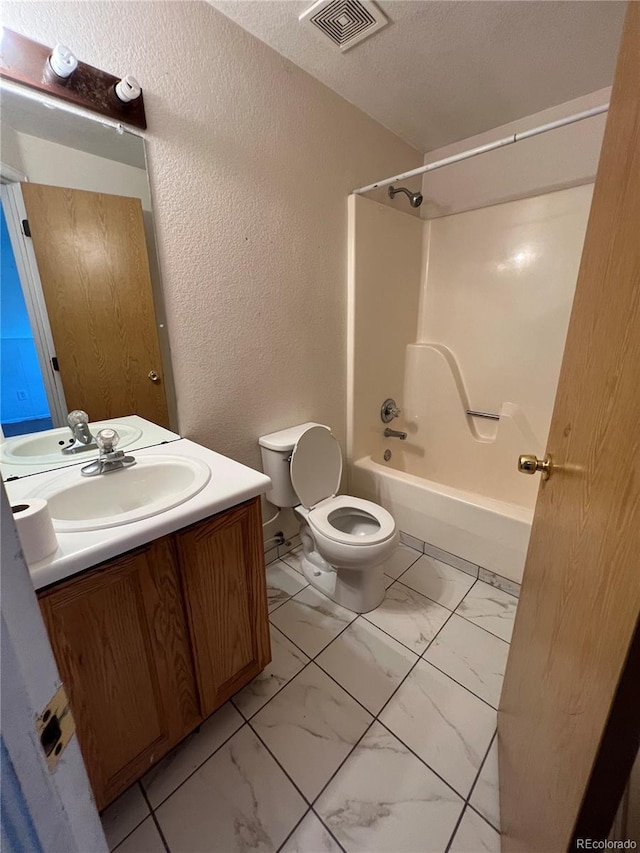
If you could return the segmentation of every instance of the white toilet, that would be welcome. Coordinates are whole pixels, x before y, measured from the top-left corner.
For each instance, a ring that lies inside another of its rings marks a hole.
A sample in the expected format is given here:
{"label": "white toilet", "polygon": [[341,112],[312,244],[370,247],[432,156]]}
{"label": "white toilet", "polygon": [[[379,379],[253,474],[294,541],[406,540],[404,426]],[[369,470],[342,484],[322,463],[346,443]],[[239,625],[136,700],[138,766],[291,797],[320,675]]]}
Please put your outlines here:
{"label": "white toilet", "polygon": [[337,496],[342,470],[342,454],[338,443],[327,426],[310,422],[262,436],[259,440],[264,472],[272,479],[272,487],[266,498],[277,507],[294,507],[301,520],[300,534],[303,548],[302,570],[309,583],[349,610],[363,614],[375,608],[384,600],[383,562],[390,558],[398,544],[399,536],[394,519],[383,507],[369,501],[349,496]]}

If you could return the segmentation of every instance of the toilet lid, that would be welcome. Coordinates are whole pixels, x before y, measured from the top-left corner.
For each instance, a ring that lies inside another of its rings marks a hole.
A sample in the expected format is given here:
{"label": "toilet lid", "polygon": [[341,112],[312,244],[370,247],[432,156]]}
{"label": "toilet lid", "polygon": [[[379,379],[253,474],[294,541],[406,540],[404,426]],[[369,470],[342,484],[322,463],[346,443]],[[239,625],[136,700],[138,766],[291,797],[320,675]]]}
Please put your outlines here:
{"label": "toilet lid", "polygon": [[321,501],[336,494],[340,483],[342,467],[342,456],[338,442],[327,428],[320,426],[314,426],[307,430],[297,441],[292,453],[290,468],[291,480],[296,493],[302,505],[309,509]]}

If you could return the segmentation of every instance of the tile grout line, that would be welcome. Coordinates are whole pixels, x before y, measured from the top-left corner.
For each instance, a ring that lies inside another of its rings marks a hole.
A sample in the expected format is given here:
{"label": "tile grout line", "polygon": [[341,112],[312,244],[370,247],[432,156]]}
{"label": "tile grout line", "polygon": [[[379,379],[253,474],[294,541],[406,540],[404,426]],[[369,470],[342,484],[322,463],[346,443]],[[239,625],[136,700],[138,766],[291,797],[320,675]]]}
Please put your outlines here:
{"label": "tile grout line", "polygon": [[471,801],[471,799],[476,788],[481,774],[484,768],[493,744],[497,739],[498,735],[497,726],[496,729],[489,745],[489,746],[469,794],[468,799],[468,806],[488,823],[494,830],[500,834],[500,830],[486,817],[478,810]]}
{"label": "tile grout line", "polygon": [[497,712],[498,708],[476,693],[465,685],[460,682],[444,670],[442,669],[431,661],[426,659],[421,656],[422,661],[432,667],[460,687],[464,689],[473,696],[493,710]]}
{"label": "tile grout line", "polygon": [[243,713],[241,709],[237,707],[233,701],[233,696],[227,701],[231,701],[234,707],[247,723],[255,717],[259,713],[286,687],[306,669],[310,664],[314,663],[314,659],[308,659],[298,671],[287,681],[257,709],[251,714],[247,716]]}
{"label": "tile grout line", "polygon": [[384,704],[376,716],[376,720],[391,701],[418,664],[422,659],[422,655],[427,651],[451,618],[454,612],[450,611],[449,615],[443,624],[428,643],[424,651],[418,658],[402,680],[400,682]]}
{"label": "tile grout line", "polygon": [[[396,642],[398,642],[414,654],[418,654],[390,634],[377,626],[373,623],[366,619],[366,615],[362,614],[358,614],[347,624],[321,649],[312,658],[299,646],[281,629],[276,625],[271,625],[299,650],[308,660],[295,675],[284,684],[258,709],[249,717],[246,717],[236,706],[231,696],[230,701],[235,710],[239,713],[243,721],[241,725],[232,733],[203,761],[184,779],[176,787],[173,791],[169,794],[154,808],[151,807],[144,787],[141,781],[138,783],[145,799],[150,810],[150,815],[145,816],[144,821],[151,815],[154,819],[166,849],[169,850],[168,846],[155,816],[155,811],[158,809],[190,778],[232,738],[246,725],[251,730],[275,761],[287,778],[302,797],[305,803],[307,803],[310,807],[301,819],[302,820],[310,810],[316,813],[312,806],[317,800],[335,777],[354,751],[376,721],[381,725],[407,749],[410,754],[411,754],[433,773],[457,795],[464,800],[464,806],[454,834],[460,821],[465,809],[468,803],[472,809],[474,807],[469,804],[469,799],[475,787],[476,782],[484,764],[488,750],[475,778],[468,797],[465,799],[425,761],[418,755],[393,732],[379,719],[379,717],[403,684],[421,660],[424,660],[424,656],[456,611],[450,611],[447,619],[429,642],[423,652],[417,656],[416,660],[391,694],[377,714],[373,714],[341,684],[327,672],[323,668],[316,660],[337,638],[356,622],[358,618],[362,618],[372,625],[380,630]],[[348,753],[322,788],[320,792],[312,802],[305,796],[291,777],[283,767],[252,725],[250,721],[277,695],[306,669],[311,663],[315,663],[322,672],[328,677],[353,700],[369,714],[372,716],[372,720],[358,740],[354,744]],[[457,681],[434,665],[429,660],[424,662],[429,664],[449,678],[461,687],[482,701],[494,710],[496,709],[480,697],[477,697],[475,693]],[[400,574],[392,583],[398,582],[400,578],[421,557],[419,553],[417,559]],[[322,825],[336,842],[343,849],[339,842],[334,837],[330,830],[324,823],[320,817],[316,814]],[[435,603],[440,604],[422,593],[409,587],[405,584],[402,584],[424,598]],[[312,585],[308,584],[292,596],[287,599],[288,602]],[[471,590],[477,581],[475,580],[461,601],[457,606],[459,606],[467,595]],[[285,601],[278,605],[269,615],[280,607],[287,602]],[[495,637],[495,635],[480,626],[475,626],[480,628]],[[118,847],[131,834],[130,832],[123,840],[119,842]],[[495,829],[482,815],[479,816]],[[490,749],[494,738],[492,738],[488,749]],[[132,832],[140,826],[142,821],[132,831]],[[301,821],[299,821],[294,829],[298,826]],[[293,571],[298,571],[294,567]],[[288,838],[293,833],[290,833]],[[463,571],[459,569],[457,571]],[[390,584],[390,587],[394,584]],[[470,620],[465,620],[469,622]],[[286,838],[284,843],[286,843]]]}
{"label": "tile grout line", "polygon": [[[247,721],[238,709],[233,705],[234,708],[242,718],[241,724],[221,743],[194,769],[166,796],[154,807],[151,805],[142,780],[139,781],[140,786],[152,812],[156,811],[181,787],[197,772],[221,749],[246,725]],[[178,749],[185,743],[188,738],[198,733],[194,731],[173,748]],[[201,725],[211,719],[218,709],[205,719]],[[162,760],[155,766],[159,766]],[[225,702],[220,708],[224,707]]]}
{"label": "tile grout line", "polygon": [[[468,795],[465,799],[464,805],[456,825],[445,849],[444,853],[448,853],[457,833],[467,808],[471,808],[474,811],[476,811],[470,803],[470,799],[474,790],[485,763],[494,740],[497,736],[497,727],[485,753],[485,755],[480,765],[473,782]],[[487,820],[486,822],[495,830],[495,829]]]}
{"label": "tile grout line", "polygon": [[312,804],[308,797],[304,794],[300,788],[272,751],[271,749],[256,730],[249,720],[246,724],[254,735],[260,742],[295,789],[302,798],[306,805],[310,808]]}
{"label": "tile grout line", "polygon": [[140,787],[144,798],[150,811],[152,819],[155,825],[167,853],[171,853],[169,846],[154,809],[152,807],[143,785],[140,782]]}
{"label": "tile grout line", "polygon": [[339,848],[343,853],[347,853],[346,849],[332,831],[326,824],[322,819],[313,806],[311,808],[312,812],[316,817],[322,826],[336,843]]}
{"label": "tile grout line", "polygon": [[510,640],[506,640],[498,635],[489,630],[483,626],[478,624],[470,619],[466,617],[461,613],[456,610],[454,612],[459,618],[463,619],[467,623],[473,625],[486,633],[508,645],[510,645]]}
{"label": "tile grout line", "polygon": [[[149,813],[147,814],[113,847],[109,847],[110,853],[114,853],[124,842],[128,838],[140,827],[145,820],[151,816],[151,810],[149,804],[144,796],[144,792],[142,789],[141,781],[139,780],[130,785],[120,796],[135,787],[139,787],[149,809]],[[102,813],[99,813],[100,820],[103,813],[114,803],[117,801],[118,797],[104,809]]]}
{"label": "tile grout line", "polygon": [[[415,758],[446,785],[462,800],[464,801],[464,797],[461,795],[432,768],[419,756],[409,748],[407,744],[406,744],[380,720],[379,721],[379,716],[400,688],[404,682],[409,676],[413,670],[418,664],[422,660],[422,656],[418,656],[416,660],[400,682],[388,698],[378,713],[379,714],[371,715],[373,718],[361,736],[354,744],[343,760],[342,760],[338,766],[321,789],[317,796],[315,798],[310,805],[315,804],[340,771],[344,764],[349,759],[372,726],[377,722],[381,725],[407,749]],[[361,614],[357,614],[355,618],[347,625],[328,643],[312,658],[310,659],[309,663],[315,663],[320,668],[322,672],[326,672],[320,665],[316,663],[316,658],[324,651],[345,631],[352,625],[356,622],[359,617],[366,618]],[[423,653],[424,654],[426,652],[453,615],[454,611],[449,611],[449,615],[446,620],[429,642]],[[348,695],[362,707],[370,714],[372,713],[367,709],[353,696],[348,691],[328,673],[324,673],[333,681]],[[264,745],[265,747],[274,758],[285,774],[295,786],[297,790],[299,790],[289,775],[280,764],[271,751],[253,728],[251,725],[252,732],[253,730],[256,734],[256,735]],[[323,826],[330,832],[329,828],[326,825],[319,815],[318,816]],[[301,669],[287,684],[291,683],[302,671]],[[291,638],[287,637],[297,648],[300,648]],[[270,698],[262,707],[260,710],[265,707],[271,700]],[[304,795],[303,796],[306,802],[309,802]],[[464,804],[461,813],[464,812]],[[392,639],[396,639],[389,635]],[[306,668],[309,664],[302,668]],[[466,689],[461,684],[460,686]],[[248,726],[250,721],[247,721]],[[421,595],[421,593],[417,593]],[[422,596],[426,598],[426,596]]]}
{"label": "tile grout line", "polygon": [[[268,751],[287,778],[309,806],[308,810],[284,841],[283,845],[307,814],[311,811],[316,815],[325,829],[343,850],[342,846],[335,838],[329,829],[315,812],[310,802],[264,742],[250,722],[261,710],[312,663],[316,663],[319,669],[364,710],[373,717],[362,735],[355,743],[313,801],[315,803],[349,758],[375,722],[377,722],[394,737],[417,759],[464,801],[464,806],[456,827],[446,850],[451,844],[467,805],[495,830],[499,831],[469,802],[487,758],[490,749],[497,734],[494,733],[466,800],[459,793],[425,761],[418,755],[379,719],[385,709],[421,660],[430,665],[461,687],[494,710],[497,710],[488,702],[435,665],[424,657],[441,632],[449,622],[454,613],[492,636],[509,645],[507,641],[482,626],[478,625],[457,612],[458,609],[480,578],[477,577],[454,610],[450,610],[448,617],[429,642],[422,653],[418,654],[395,637],[366,618],[366,614],[356,614],[355,618],[350,621],[321,649],[312,658],[281,629],[270,622],[270,626],[276,630],[308,659],[294,676],[284,683],[264,704],[248,717],[233,703],[233,697],[229,698],[230,703],[242,719],[240,726],[233,732],[217,747],[186,777],[162,800],[155,807],[151,806],[146,790],[141,779],[137,783],[150,812],[113,848],[114,852],[134,832],[138,829],[147,818],[152,817],[166,850],[169,852],[169,848],[157,818],[156,811],[189,779],[240,731],[246,724]],[[378,712],[374,714],[365,706],[317,662],[317,658],[336,640],[349,628],[360,618],[361,618],[418,657],[385,702]],[[423,556],[429,556],[416,551],[417,556],[415,560],[394,579],[387,589],[391,588],[397,582],[426,599],[442,607],[445,606],[400,581],[403,575]],[[269,616],[283,605],[294,598],[312,585],[308,583],[304,587],[281,603],[268,614]],[[273,562],[280,560],[303,577],[305,576],[282,558],[278,557]],[[457,567],[449,566],[459,571],[467,574]],[[505,593],[504,589],[499,591]]]}
{"label": "tile grout line", "polygon": [[[377,718],[373,718],[361,735],[354,743],[348,753],[336,768],[326,782],[312,801],[310,806],[314,807],[315,805],[336,777],[342,768],[355,751],[359,745],[375,723],[377,722]],[[319,814],[318,816],[324,826],[326,825]]]}
{"label": "tile grout line", "polygon": [[[475,582],[456,607],[454,611],[459,617],[497,638],[510,645],[510,640],[506,640],[483,626],[478,624],[462,614],[458,610],[472,590],[476,583],[480,582],[485,583],[478,578],[476,582]],[[515,596],[511,596],[516,599],[516,610],[518,605],[519,599]],[[503,593],[509,595],[509,593]],[[514,620],[515,618],[515,612],[514,614]],[[501,592],[505,591],[499,590]]]}
{"label": "tile grout line", "polygon": [[501,831],[490,822],[474,805],[470,800],[465,807],[472,811],[486,823],[490,827],[501,836]]}
{"label": "tile grout line", "polygon": [[407,751],[409,753],[424,766],[460,799],[463,804],[463,809],[466,801],[463,795],[437,771],[422,758],[400,737],[390,729],[388,725],[376,718],[375,722],[377,722],[393,737],[400,742]]}
{"label": "tile grout line", "polygon": [[[179,783],[173,791],[169,794],[159,803],[155,807],[151,807],[142,781],[138,782],[152,815],[158,809],[190,778],[241,730],[245,725],[249,725],[250,728],[269,752],[290,781],[292,782],[305,801],[311,805],[295,783],[273,755],[268,747],[249,722],[261,711],[286,687],[306,669],[310,664],[315,663],[318,668],[352,699],[369,714],[373,717],[371,722],[363,734],[354,745],[343,761],[332,775],[321,791],[321,794],[329,783],[335,776],[346,760],[347,760],[374,722],[378,721],[382,726],[401,742],[406,749],[432,772],[453,790],[456,794],[462,798],[461,795],[418,755],[381,721],[379,717],[405,681],[426,653],[432,644],[449,621],[455,611],[450,611],[447,619],[429,642],[422,654],[418,656],[416,660],[377,713],[378,714],[374,714],[367,708],[342,685],[326,671],[316,660],[339,636],[356,622],[358,618],[367,618],[360,614],[358,615],[350,622],[328,643],[312,658],[305,652],[279,628],[276,625],[272,626],[277,630],[303,654],[309,659],[293,677],[280,687],[278,691],[272,696],[258,709],[249,717],[246,717],[233,701],[233,696],[229,701],[242,718],[242,724],[232,733],[186,777]],[[462,685],[446,673],[442,673],[468,692],[475,696],[471,690]],[[382,631],[397,642],[400,642],[386,632]],[[140,824],[138,824],[132,832],[136,830]],[[494,710],[493,706],[488,705]],[[428,660],[424,663],[430,663]],[[481,699],[487,705],[486,701]],[[129,837],[130,833],[125,837]],[[480,770],[483,765],[481,764]]]}
{"label": "tile grout line", "polygon": [[293,827],[284,840],[276,849],[276,853],[280,853],[280,852],[291,838],[295,832],[312,810],[310,806],[309,806],[297,823]]}

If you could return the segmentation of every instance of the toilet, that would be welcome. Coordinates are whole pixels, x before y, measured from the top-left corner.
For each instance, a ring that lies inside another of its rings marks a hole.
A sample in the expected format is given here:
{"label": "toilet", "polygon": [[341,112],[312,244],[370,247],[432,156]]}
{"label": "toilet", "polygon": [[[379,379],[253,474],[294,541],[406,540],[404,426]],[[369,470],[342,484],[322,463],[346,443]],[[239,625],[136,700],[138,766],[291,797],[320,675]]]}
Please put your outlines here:
{"label": "toilet", "polygon": [[392,515],[379,505],[356,497],[337,495],[342,471],[342,454],[338,443],[327,426],[309,422],[263,436],[259,438],[264,472],[272,479],[272,487],[266,498],[277,507],[292,507],[301,520],[300,534],[303,550],[302,571],[309,583],[333,600],[351,611],[362,613],[375,609],[384,599],[385,593],[383,563],[390,558],[398,544],[399,535]]}

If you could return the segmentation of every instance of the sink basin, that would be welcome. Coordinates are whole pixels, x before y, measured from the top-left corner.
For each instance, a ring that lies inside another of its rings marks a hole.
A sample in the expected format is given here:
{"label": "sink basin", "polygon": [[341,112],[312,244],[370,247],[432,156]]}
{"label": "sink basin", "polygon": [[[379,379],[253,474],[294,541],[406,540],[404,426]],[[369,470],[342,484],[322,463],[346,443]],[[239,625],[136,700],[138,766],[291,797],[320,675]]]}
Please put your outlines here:
{"label": "sink basin", "polygon": [[198,459],[180,456],[141,456],[133,466],[88,478],[82,477],[77,467],[58,476],[46,485],[32,492],[30,496],[47,499],[55,530],[61,532],[76,532],[102,529],[135,522],[164,512],[188,500],[202,490],[212,476],[209,467]]}
{"label": "sink basin", "polygon": [[[9,463],[25,465],[38,465],[58,463],[65,463],[70,464],[81,461],[86,458],[88,462],[98,452],[95,448],[80,453],[65,455],[61,452],[64,446],[70,443],[71,433],[68,427],[65,427],[9,439],[2,446],[0,452],[0,460],[5,463]],[[88,424],[93,435],[101,429],[109,427],[116,430],[121,438],[117,449],[123,449],[140,438],[142,434],[142,430],[131,425],[109,421]]]}

